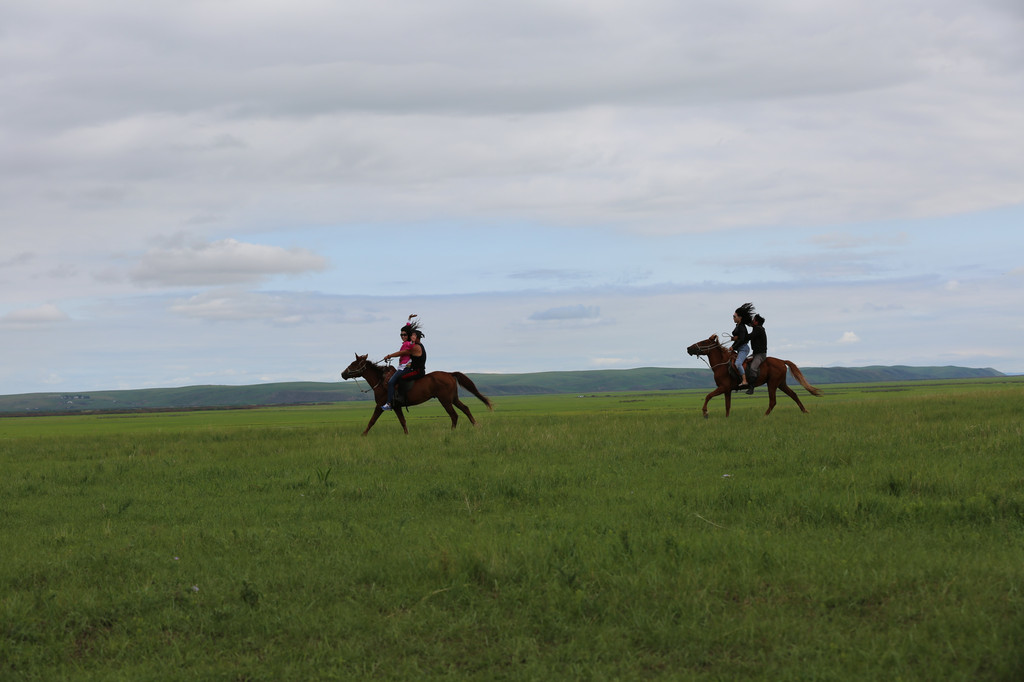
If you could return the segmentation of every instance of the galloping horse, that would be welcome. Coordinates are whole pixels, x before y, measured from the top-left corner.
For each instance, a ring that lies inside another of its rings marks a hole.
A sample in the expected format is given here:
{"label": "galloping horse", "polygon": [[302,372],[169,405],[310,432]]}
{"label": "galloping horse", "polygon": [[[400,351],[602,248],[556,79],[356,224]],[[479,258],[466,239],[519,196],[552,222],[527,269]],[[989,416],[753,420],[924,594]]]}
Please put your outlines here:
{"label": "galloping horse", "polygon": [[[458,416],[453,406],[462,411],[469,419],[472,424],[477,424],[468,407],[458,397],[458,387],[460,386],[469,391],[484,403],[490,410],[494,410],[491,401],[479,391],[468,377],[460,372],[433,371],[414,381],[409,387],[401,405],[394,405],[393,409],[406,435],[408,431],[402,405],[409,406],[416,405],[436,397],[451,418],[452,430],[457,426]],[[376,405],[372,416],[362,435],[366,435],[383,412],[382,407],[387,398],[387,380],[395,370],[391,367],[380,365],[367,360],[367,355],[356,355],[356,359],[341,373],[343,380],[362,376],[373,389]]]}
{"label": "galloping horse", "polygon": [[[717,386],[715,390],[707,395],[702,408],[703,416],[708,419],[707,405],[710,399],[720,394],[725,395],[726,416],[729,416],[731,404],[731,392],[739,389],[739,378],[730,368],[736,355],[720,344],[717,335],[713,335],[707,339],[696,343],[687,348],[688,355],[707,356]],[[797,403],[802,412],[808,413],[797,394],[786,383],[787,366],[792,371],[793,375],[808,392],[815,396],[821,396],[823,392],[808,383],[798,366],[793,362],[768,356],[761,366],[756,380],[753,385],[757,386],[767,383],[769,395],[769,405],[765,415],[770,414],[776,405],[776,390],[780,388]]]}

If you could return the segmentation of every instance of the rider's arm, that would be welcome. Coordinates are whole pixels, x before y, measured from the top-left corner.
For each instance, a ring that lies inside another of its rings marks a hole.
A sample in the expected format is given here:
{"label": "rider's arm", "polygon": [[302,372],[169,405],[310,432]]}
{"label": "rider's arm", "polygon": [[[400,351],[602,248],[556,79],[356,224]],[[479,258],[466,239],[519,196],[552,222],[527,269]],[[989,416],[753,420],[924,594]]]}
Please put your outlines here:
{"label": "rider's arm", "polygon": [[382,359],[387,360],[397,356],[406,355],[417,357],[421,356],[423,352],[422,347],[417,344],[410,348],[405,348],[387,355]]}

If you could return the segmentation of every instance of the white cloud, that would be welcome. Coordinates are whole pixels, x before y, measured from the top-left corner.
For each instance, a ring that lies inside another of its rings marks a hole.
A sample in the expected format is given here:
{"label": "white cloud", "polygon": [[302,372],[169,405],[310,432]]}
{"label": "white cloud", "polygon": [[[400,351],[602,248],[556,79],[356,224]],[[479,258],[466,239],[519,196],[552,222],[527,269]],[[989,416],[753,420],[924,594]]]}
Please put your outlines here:
{"label": "white cloud", "polygon": [[529,320],[538,321],[588,320],[594,320],[600,318],[600,309],[596,306],[589,306],[579,304],[575,305],[559,307],[536,312],[529,316]]}
{"label": "white cloud", "polygon": [[217,290],[196,295],[176,302],[169,307],[170,312],[187,317],[212,321],[265,320],[283,320],[292,318],[292,312],[284,300],[279,296],[243,291]]}
{"label": "white cloud", "polygon": [[0,268],[19,266],[30,264],[37,257],[31,253],[20,253],[1,261],[0,262]]}
{"label": "white cloud", "polygon": [[[414,308],[428,323],[431,358],[502,371],[589,367],[593,357],[664,366],[682,362],[669,348],[731,329],[730,310],[752,298],[769,320],[770,350],[792,351],[800,364],[916,362],[971,345],[955,339],[1014,308],[1024,188],[1023,12],[1011,0],[867,0],[857,3],[737,0],[725,4],[562,0],[483,4],[469,0],[353,2],[153,2],[10,0],[1,3],[0,225],[4,226],[0,297],[1,325],[26,329],[0,338],[4,386],[37,385],[52,373],[80,386],[113,377],[126,387],[202,377],[229,367],[240,381],[268,376],[317,376],[329,343],[362,352],[392,343],[398,322]],[[1018,369],[1017,333],[998,339],[984,362],[1006,370]],[[913,337],[922,320],[949,333],[909,357],[901,339]],[[154,349],[175,361],[173,369],[151,361]],[[187,230],[192,241],[164,237]]]}
{"label": "white cloud", "polygon": [[334,324],[339,323],[359,325],[376,321],[381,316],[365,308],[352,309],[347,300],[339,297],[306,293],[282,292],[257,292],[236,288],[218,288],[185,298],[173,300],[166,309],[174,315],[201,321],[231,323],[257,321],[280,327],[314,324]]}
{"label": "white cloud", "polygon": [[905,245],[908,241],[908,236],[904,233],[890,233],[872,234],[856,233],[845,231],[837,231],[812,235],[810,242],[823,248],[834,250],[851,250],[869,247],[892,247]]}
{"label": "white cloud", "polygon": [[[396,349],[398,329],[409,313],[416,311],[426,326],[429,368],[470,372],[526,372],[636,366],[707,368],[698,360],[685,355],[686,345],[732,329],[731,310],[749,294],[747,284],[608,291],[534,292],[448,296],[333,296],[267,293],[267,300],[249,299],[246,291],[218,291],[172,303],[193,308],[168,315],[166,296],[130,298],[74,321],[74,343],[68,344],[66,329],[48,337],[39,329],[0,337],[7,362],[0,370],[5,390],[14,393],[36,390],[50,373],[61,377],[69,391],[210,383],[212,377],[228,383],[309,380],[334,382],[355,353],[378,357]],[[979,349],[976,331],[1014,305],[1016,292],[1003,279],[978,288],[979,298],[936,300],[933,280],[919,282],[837,283],[795,288],[788,285],[761,285],[753,299],[766,318],[770,354],[806,367],[888,365],[958,365],[1020,372],[1016,344],[986,337],[986,348]],[[539,323],[528,320],[531,312],[577,305],[600,307],[602,317],[615,320],[601,325],[599,335],[589,322]],[[899,342],[919,332],[921,319],[906,314],[906,309],[950,316],[942,339],[922,347]],[[872,302],[897,298],[904,306],[882,311]],[[858,343],[836,343],[849,329],[857,329]],[[1024,335],[1024,323],[1011,321],[1010,337]],[[286,324],[288,315],[302,315],[307,322],[301,327]],[[623,364],[595,364],[593,359],[622,360]],[[24,343],[24,333],[36,334],[32,343]]]}
{"label": "white cloud", "polygon": [[131,276],[134,282],[147,286],[199,286],[222,285],[259,281],[271,275],[298,274],[326,269],[327,263],[325,259],[305,249],[295,248],[291,249],[239,242],[233,239],[224,239],[217,242],[151,250],[143,256]]}
{"label": "white cloud", "polygon": [[473,2],[451,1],[427,11],[415,2],[351,5],[262,3],[258,9],[156,1],[142,14],[99,1],[87,11],[22,2],[5,12],[3,44],[13,62],[3,83],[6,99],[0,209],[1,222],[26,226],[16,237],[28,248],[57,237],[94,247],[97,239],[202,224],[212,240],[246,228],[329,222],[349,225],[410,219],[494,220],[511,217],[557,225],[614,225],[623,230],[663,234],[789,222],[801,224],[940,214],[1024,201],[1017,175],[1024,139],[1003,132],[1024,128],[1024,109],[1018,82],[1021,52],[1008,47],[1021,29],[1020,16],[1004,15],[1000,3],[930,3],[904,0],[893,3],[733,3],[726,9],[662,3],[505,3],[484,12]]}
{"label": "white cloud", "polygon": [[591,360],[591,364],[596,367],[607,368],[631,368],[636,366],[640,362],[640,358],[635,357],[629,358],[612,358],[594,358]]}
{"label": "white cloud", "polygon": [[70,317],[55,305],[51,304],[44,304],[34,308],[15,310],[0,317],[0,326],[11,328],[30,328],[43,327],[70,321]]}
{"label": "white cloud", "polygon": [[546,268],[548,269],[537,269],[511,273],[509,277],[516,280],[541,281],[566,282],[581,282],[593,276],[590,272],[566,269]]}

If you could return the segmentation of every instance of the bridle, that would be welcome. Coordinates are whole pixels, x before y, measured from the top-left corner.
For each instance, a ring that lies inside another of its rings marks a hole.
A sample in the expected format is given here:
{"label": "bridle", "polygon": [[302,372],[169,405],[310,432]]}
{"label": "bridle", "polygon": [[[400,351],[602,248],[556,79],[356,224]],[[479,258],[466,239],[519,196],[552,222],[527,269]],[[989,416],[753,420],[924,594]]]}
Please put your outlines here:
{"label": "bridle", "polygon": [[728,353],[726,353],[726,360],[722,362],[712,365],[708,356],[711,350],[717,347],[724,351],[728,350],[723,345],[719,343],[716,336],[714,340],[709,339],[692,345],[696,347],[698,358],[705,362],[713,372],[716,367],[728,365],[732,362],[728,357]]}
{"label": "bridle", "polygon": [[384,382],[385,371],[380,371],[380,379],[371,386],[365,376],[365,372],[368,365],[378,366],[377,363],[370,362],[367,358],[363,358],[361,364],[356,368],[342,372],[343,380],[346,372],[350,372],[353,378],[362,378],[368,387],[367,390],[359,389],[361,393],[368,393],[381,386]]}

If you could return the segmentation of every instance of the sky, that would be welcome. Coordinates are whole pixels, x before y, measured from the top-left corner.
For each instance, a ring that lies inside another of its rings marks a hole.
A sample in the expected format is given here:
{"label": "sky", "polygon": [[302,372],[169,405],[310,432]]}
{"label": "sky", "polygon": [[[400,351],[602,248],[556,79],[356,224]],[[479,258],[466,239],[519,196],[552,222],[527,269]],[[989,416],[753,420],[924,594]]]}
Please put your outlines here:
{"label": "sky", "polygon": [[750,300],[765,318],[770,354],[809,367],[890,365],[990,367],[1006,373],[1024,373],[1024,258],[1024,5],[1017,0],[777,0],[519,0],[482,3],[475,0],[150,0],[4,0],[0,16],[0,394],[335,380],[357,353],[377,359],[399,347],[398,329],[411,312],[422,319],[429,368],[482,373],[704,366],[684,352],[688,344],[732,330],[732,310]]}

